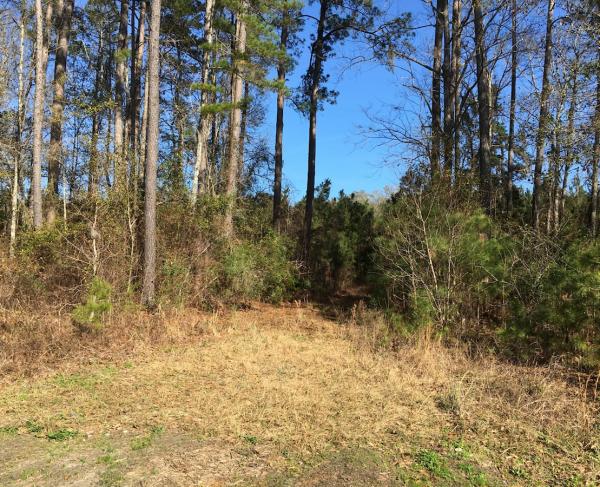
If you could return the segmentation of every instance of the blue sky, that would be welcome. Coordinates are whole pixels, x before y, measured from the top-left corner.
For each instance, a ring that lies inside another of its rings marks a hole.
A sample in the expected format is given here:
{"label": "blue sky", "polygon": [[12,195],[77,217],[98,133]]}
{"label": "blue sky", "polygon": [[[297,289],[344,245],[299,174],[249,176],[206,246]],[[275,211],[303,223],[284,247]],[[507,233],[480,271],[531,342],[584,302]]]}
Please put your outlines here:
{"label": "blue sky", "polygon": [[[401,89],[399,73],[393,73],[384,67],[373,63],[363,64],[348,70],[343,69],[348,64],[341,57],[355,53],[364,47],[353,41],[348,41],[338,49],[339,57],[328,62],[326,70],[331,75],[329,87],[340,91],[336,105],[329,105],[318,114],[316,178],[317,184],[328,178],[332,180],[332,195],[343,189],[348,193],[361,190],[369,192],[382,190],[386,186],[396,185],[403,168],[385,162],[387,150],[368,142],[361,134],[360,128],[370,124],[365,111],[378,111],[391,104],[398,104],[406,94]],[[287,104],[285,114],[284,139],[284,181],[292,190],[291,196],[295,201],[304,195],[306,185],[308,128],[308,120]],[[421,0],[391,0],[392,12],[412,12],[417,22],[422,15],[423,7]],[[263,132],[269,141],[274,141],[275,119],[275,96],[269,95],[267,117]],[[288,84],[291,88],[298,86],[300,77],[305,70],[308,62],[306,47],[304,53],[295,70],[289,77]],[[307,28],[312,28],[312,24],[307,24]]]}

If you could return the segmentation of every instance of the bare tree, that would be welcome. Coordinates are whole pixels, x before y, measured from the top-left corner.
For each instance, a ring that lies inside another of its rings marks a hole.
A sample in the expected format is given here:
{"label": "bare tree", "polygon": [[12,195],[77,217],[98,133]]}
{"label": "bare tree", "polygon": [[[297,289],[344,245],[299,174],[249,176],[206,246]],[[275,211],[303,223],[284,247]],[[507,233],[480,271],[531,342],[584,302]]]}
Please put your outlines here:
{"label": "bare tree", "polygon": [[13,179],[11,191],[11,214],[10,231],[9,254],[11,258],[15,255],[16,232],[17,228],[18,216],[19,180],[19,174],[22,157],[22,132],[24,120],[25,110],[24,75],[24,63],[26,24],[26,0],[21,0],[20,18],[19,25],[19,53],[18,76],[18,82],[17,119],[15,137],[16,146],[15,149]]}

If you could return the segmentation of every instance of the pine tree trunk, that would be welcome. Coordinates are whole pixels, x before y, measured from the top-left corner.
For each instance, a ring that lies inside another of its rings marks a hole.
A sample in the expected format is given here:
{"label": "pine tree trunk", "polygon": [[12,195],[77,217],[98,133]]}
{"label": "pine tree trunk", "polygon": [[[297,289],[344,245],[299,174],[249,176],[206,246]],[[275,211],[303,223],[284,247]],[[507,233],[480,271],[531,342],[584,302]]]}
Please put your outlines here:
{"label": "pine tree trunk", "polygon": [[115,80],[115,99],[114,124],[115,189],[119,192],[125,188],[126,178],[126,164],[124,140],[124,106],[126,98],[126,87],[125,83],[126,69],[126,58],[128,22],[129,4],[129,0],[121,0],[121,5],[119,21],[119,29],[117,42]]}
{"label": "pine tree trunk", "polygon": [[53,102],[51,110],[50,133],[50,141],[48,155],[48,193],[47,222],[51,224],[55,221],[56,202],[59,192],[59,182],[61,171],[62,149],[62,133],[63,115],[65,102],[64,89],[66,80],[68,47],[74,3],[74,0],[59,0],[57,26],[58,35],[55,59],[53,84],[54,88]]}
{"label": "pine tree trunk", "polygon": [[230,116],[230,133],[227,169],[225,183],[225,196],[227,200],[223,226],[224,235],[230,239],[233,235],[233,215],[235,203],[235,199],[237,194],[238,172],[240,165],[240,154],[242,111],[241,103],[243,94],[243,80],[241,71],[242,63],[239,58],[245,52],[246,42],[246,27],[244,18],[246,3],[242,2],[242,12],[239,12],[236,19],[236,27],[235,44],[231,85],[231,98],[232,108]]}
{"label": "pine tree trunk", "polygon": [[148,113],[146,146],[145,171],[144,214],[145,219],[144,234],[144,262],[142,292],[142,303],[148,307],[153,307],[155,303],[156,255],[156,214],[157,192],[157,171],[159,144],[160,99],[159,94],[160,72],[160,61],[159,48],[160,34],[161,0],[151,0],[150,29],[148,47],[148,68],[147,72],[148,84],[148,105],[146,109]]}
{"label": "pine tree trunk", "polygon": [[562,222],[564,217],[566,190],[568,183],[569,172],[574,159],[575,118],[577,103],[578,86],[579,64],[579,59],[577,56],[573,70],[571,93],[567,125],[567,147],[565,157],[565,161],[559,199],[559,210],[558,223]]}
{"label": "pine tree trunk", "polygon": [[488,70],[484,35],[483,14],[481,6],[481,0],[474,0],[473,4],[476,44],[477,83],[478,91],[479,139],[480,140],[478,158],[479,165],[480,193],[482,205],[489,213],[491,210],[491,169],[490,165],[491,161],[491,139],[490,135],[491,125],[491,112],[490,108],[491,94],[490,74]]}
{"label": "pine tree trunk", "polygon": [[[36,33],[35,82],[35,88],[33,122],[33,166],[31,200],[33,216],[33,222],[36,230],[40,230],[43,224],[42,201],[41,176],[42,158],[42,136],[44,109],[45,76],[44,65],[44,24],[42,12],[42,4],[41,0],[35,0]],[[51,8],[51,1],[47,9]]]}
{"label": "pine tree trunk", "polygon": [[436,179],[439,172],[440,164],[440,147],[442,135],[441,114],[441,89],[442,67],[442,47],[444,35],[444,15],[447,15],[447,0],[438,0],[435,9],[435,25],[432,82],[432,100],[431,104],[432,118],[430,160],[432,182]]}
{"label": "pine tree trunk", "polygon": [[[276,131],[275,142],[275,159],[274,176],[273,199],[273,229],[278,232],[281,230],[281,211],[282,189],[283,161],[283,140],[284,118],[285,92],[284,84],[286,80],[287,64],[286,59],[280,59],[277,72],[279,87],[277,97]],[[289,16],[287,12],[283,12],[280,42],[280,49],[286,53],[288,41],[288,26]]]}
{"label": "pine tree trunk", "polygon": [[512,213],[514,204],[513,199],[514,146],[517,84],[517,0],[512,0],[511,19],[511,89],[510,96],[509,119],[508,151],[505,192],[506,190],[506,209],[508,214]]}
{"label": "pine tree trunk", "polygon": [[316,164],[316,147],[317,131],[316,133],[320,82],[322,76],[324,49],[324,34],[325,22],[328,9],[328,1],[321,0],[320,5],[320,14],[317,29],[317,34],[313,46],[313,64],[311,74],[309,121],[309,136],[308,155],[307,184],[304,221],[303,252],[304,261],[308,262],[310,252],[312,237],[312,227]]}
{"label": "pine tree trunk", "polygon": [[442,69],[443,81],[444,117],[443,135],[444,167],[445,177],[449,184],[451,184],[452,178],[453,154],[453,118],[454,101],[453,96],[454,92],[453,83],[454,76],[453,71],[452,46],[452,40],[450,32],[450,21],[448,7],[448,1],[446,0],[443,5],[444,9],[442,13],[443,18],[444,46],[443,65]]}
{"label": "pine tree trunk", "polygon": [[542,84],[540,100],[540,110],[537,135],[536,140],[536,150],[533,185],[532,218],[532,223],[535,230],[539,231],[541,220],[541,205],[542,175],[547,134],[548,118],[548,102],[550,91],[549,79],[552,60],[552,37],[555,0],[548,0],[544,62]]}
{"label": "pine tree trunk", "polygon": [[139,117],[140,103],[141,99],[140,94],[141,80],[145,38],[146,0],[139,0],[139,17],[137,30],[137,34],[134,36],[133,28],[135,8],[133,3],[131,15],[132,21],[132,35],[131,44],[132,48],[131,67],[130,96],[129,119],[129,134],[131,150],[135,176],[131,183],[137,187],[137,179],[140,171],[139,168],[140,161],[138,140],[139,142]]}
{"label": "pine tree trunk", "polygon": [[214,0],[206,0],[205,11],[204,40],[206,45],[203,52],[201,82],[200,115],[196,135],[197,139],[196,156],[192,181],[191,196],[192,205],[196,204],[198,194],[207,190],[208,150],[208,143],[210,132],[210,121],[208,111],[202,112],[202,110],[212,97],[208,86],[210,78],[210,73],[211,51],[214,40],[213,22],[214,12]]}
{"label": "pine tree trunk", "polygon": [[452,82],[453,112],[453,116],[452,125],[453,129],[454,159],[453,166],[455,174],[459,170],[460,166],[461,149],[460,144],[460,130],[461,106],[460,102],[461,66],[461,37],[462,33],[461,4],[461,0],[453,0],[453,7],[452,32],[452,71],[453,75]]}
{"label": "pine tree trunk", "polygon": [[591,184],[590,205],[590,232],[593,238],[598,236],[598,207],[599,189],[598,172],[600,161],[600,74],[597,81],[596,104],[594,119],[594,138],[592,158]]}

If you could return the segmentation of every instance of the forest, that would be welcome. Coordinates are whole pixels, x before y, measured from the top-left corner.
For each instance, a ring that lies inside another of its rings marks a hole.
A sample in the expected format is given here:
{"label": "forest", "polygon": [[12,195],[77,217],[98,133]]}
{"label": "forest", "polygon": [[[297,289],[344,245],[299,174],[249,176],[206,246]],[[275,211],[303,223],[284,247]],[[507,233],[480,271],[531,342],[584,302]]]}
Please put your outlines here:
{"label": "forest", "polygon": [[[0,0],[0,485],[598,485],[600,481],[600,423],[597,419],[600,347],[600,2],[591,0]],[[343,157],[323,161],[329,133],[319,124],[327,114],[360,95],[362,69],[378,70],[380,86],[367,89],[393,94],[393,102],[367,107],[350,136],[398,177],[378,181],[381,191],[342,188],[335,178],[353,170]],[[301,158],[303,178],[290,181],[289,174]],[[321,170],[325,162],[336,167],[332,177]],[[515,453],[502,454],[504,443]]]}

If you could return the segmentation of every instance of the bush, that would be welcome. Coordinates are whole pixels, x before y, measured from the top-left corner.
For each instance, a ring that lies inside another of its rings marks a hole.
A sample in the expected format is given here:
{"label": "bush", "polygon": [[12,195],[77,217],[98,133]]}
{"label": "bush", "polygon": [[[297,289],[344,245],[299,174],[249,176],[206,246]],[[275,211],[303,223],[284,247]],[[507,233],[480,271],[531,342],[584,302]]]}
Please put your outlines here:
{"label": "bush", "polygon": [[245,241],[238,242],[225,249],[221,264],[222,268],[222,277],[219,286],[229,301],[241,303],[253,300],[263,300],[271,302],[279,302],[291,296],[298,284],[298,269],[291,257],[290,243],[283,237],[271,233],[257,242]]}
{"label": "bush", "polygon": [[112,287],[104,280],[98,277],[94,277],[88,288],[86,302],[75,307],[71,315],[73,323],[82,331],[96,331],[102,328],[104,315],[112,309],[111,298]]}

